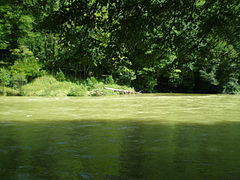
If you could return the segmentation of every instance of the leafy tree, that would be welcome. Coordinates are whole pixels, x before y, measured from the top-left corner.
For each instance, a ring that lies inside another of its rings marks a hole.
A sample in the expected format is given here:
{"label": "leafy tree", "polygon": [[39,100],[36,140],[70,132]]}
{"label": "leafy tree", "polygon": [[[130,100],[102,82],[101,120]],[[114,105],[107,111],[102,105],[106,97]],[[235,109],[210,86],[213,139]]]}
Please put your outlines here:
{"label": "leafy tree", "polygon": [[14,74],[21,74],[21,75],[26,77],[29,80],[31,80],[37,77],[41,74],[41,65],[37,61],[33,55],[33,53],[23,46],[21,49],[15,49],[13,52],[14,55],[17,56],[17,59],[11,67],[11,72]]}
{"label": "leafy tree", "polygon": [[239,53],[240,45],[239,41],[240,33],[239,25],[240,7],[238,1],[204,0],[175,1],[171,0],[137,0],[120,1],[116,0],[108,1],[88,1],[76,0],[72,1],[60,0],[30,0],[12,0],[7,3],[0,3],[0,14],[3,18],[0,22],[0,44],[1,60],[13,66],[19,72],[24,72],[26,76],[36,77],[39,69],[20,71],[21,67],[15,64],[34,62],[31,66],[35,66],[35,59],[38,58],[45,68],[56,73],[60,68],[66,76],[85,79],[93,76],[99,78],[111,75],[121,84],[131,85],[138,89],[147,92],[155,92],[159,91],[170,92],[194,92],[215,93],[237,91],[240,77],[240,60]]}

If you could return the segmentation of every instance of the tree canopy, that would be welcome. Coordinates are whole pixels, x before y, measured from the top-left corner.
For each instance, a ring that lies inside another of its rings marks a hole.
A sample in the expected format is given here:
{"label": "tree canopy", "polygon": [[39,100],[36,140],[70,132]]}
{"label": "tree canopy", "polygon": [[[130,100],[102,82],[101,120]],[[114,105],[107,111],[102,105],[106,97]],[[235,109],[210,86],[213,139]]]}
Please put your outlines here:
{"label": "tree canopy", "polygon": [[240,70],[240,59],[239,55],[240,45],[240,6],[237,0],[230,1],[218,0],[190,0],[186,1],[180,0],[122,0],[100,1],[90,0],[13,0],[0,4],[0,59],[1,66],[8,66],[31,59],[37,58],[45,70],[52,72],[61,71],[66,75],[81,79],[93,76],[99,78],[110,75],[119,83],[132,86],[139,90],[146,92],[172,92],[233,93],[239,90]]}

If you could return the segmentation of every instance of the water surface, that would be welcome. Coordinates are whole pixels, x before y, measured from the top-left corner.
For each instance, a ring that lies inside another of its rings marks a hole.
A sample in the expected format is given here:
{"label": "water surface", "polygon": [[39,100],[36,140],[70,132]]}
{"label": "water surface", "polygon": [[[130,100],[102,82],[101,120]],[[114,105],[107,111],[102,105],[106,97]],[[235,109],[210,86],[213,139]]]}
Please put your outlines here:
{"label": "water surface", "polygon": [[104,97],[64,98],[24,97],[0,97],[0,179],[111,179],[115,180],[156,179],[240,179],[240,96],[222,95],[152,94],[147,95]]}

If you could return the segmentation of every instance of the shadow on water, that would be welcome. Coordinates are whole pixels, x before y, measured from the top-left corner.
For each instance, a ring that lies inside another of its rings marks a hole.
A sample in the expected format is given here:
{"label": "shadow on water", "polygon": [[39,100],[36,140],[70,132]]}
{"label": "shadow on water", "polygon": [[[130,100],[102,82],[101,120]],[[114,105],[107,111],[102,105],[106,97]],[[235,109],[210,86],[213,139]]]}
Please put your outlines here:
{"label": "shadow on water", "polygon": [[240,175],[240,123],[236,122],[228,123],[217,123],[209,125],[199,124],[156,124],[121,121],[123,122],[103,121],[83,121],[27,122],[0,122],[0,175],[1,179],[114,179],[112,180],[150,179],[239,179]]}

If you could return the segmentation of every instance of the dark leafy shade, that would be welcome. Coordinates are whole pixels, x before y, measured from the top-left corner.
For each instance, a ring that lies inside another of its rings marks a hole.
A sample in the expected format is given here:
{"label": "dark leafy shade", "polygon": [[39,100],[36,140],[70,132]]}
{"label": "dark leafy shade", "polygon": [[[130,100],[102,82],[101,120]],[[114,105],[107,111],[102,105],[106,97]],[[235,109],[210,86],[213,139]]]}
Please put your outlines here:
{"label": "dark leafy shade", "polygon": [[[0,35],[0,50],[2,54],[2,61],[14,62],[18,59],[10,53],[12,49],[20,49],[20,46],[25,46],[42,62],[45,69],[55,72],[60,69],[68,76],[82,79],[93,76],[100,78],[107,75],[112,75],[117,82],[133,86],[138,90],[149,92],[159,91],[164,92],[202,92],[209,93],[230,92],[228,86],[234,82],[237,90],[239,86],[239,52],[240,46],[239,42],[240,30],[238,25],[240,13],[238,0],[225,2],[221,1],[190,0],[185,2],[179,0],[175,1],[169,0],[154,0],[148,1],[140,0],[120,1],[116,0],[108,1],[89,1],[77,0],[73,1],[59,0],[44,1],[40,0],[26,1],[18,2],[20,6],[16,9],[16,1],[0,6],[1,12],[17,12],[14,17],[5,14],[4,21],[1,21],[0,28],[5,29]],[[16,32],[8,30],[8,23],[10,28],[14,29]],[[10,18],[11,22],[5,23]]]}

